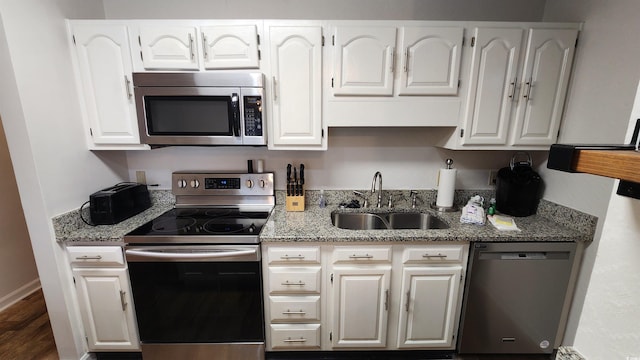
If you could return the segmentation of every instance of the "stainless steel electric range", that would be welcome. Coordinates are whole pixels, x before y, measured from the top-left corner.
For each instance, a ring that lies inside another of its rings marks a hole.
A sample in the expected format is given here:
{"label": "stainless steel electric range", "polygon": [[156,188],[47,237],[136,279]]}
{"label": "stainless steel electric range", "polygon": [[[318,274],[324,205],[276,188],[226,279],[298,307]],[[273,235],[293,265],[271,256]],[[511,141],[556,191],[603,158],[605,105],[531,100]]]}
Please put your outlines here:
{"label": "stainless steel electric range", "polygon": [[175,172],[172,176],[172,191],[176,198],[175,207],[126,235],[124,239],[135,310],[144,359],[264,359],[264,324],[260,261],[259,234],[275,204],[274,173],[243,173]]}

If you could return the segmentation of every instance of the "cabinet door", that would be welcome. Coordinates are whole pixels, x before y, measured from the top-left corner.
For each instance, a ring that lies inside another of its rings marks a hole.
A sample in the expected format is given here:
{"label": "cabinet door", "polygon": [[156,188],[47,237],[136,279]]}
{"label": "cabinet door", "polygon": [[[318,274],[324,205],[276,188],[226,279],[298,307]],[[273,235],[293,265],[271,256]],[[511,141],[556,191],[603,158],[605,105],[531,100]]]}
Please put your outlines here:
{"label": "cabinet door", "polygon": [[386,266],[366,268],[336,267],[333,273],[333,318],[332,347],[337,348],[364,347],[386,347],[387,325],[390,297],[390,280],[391,266]]}
{"label": "cabinet door", "polygon": [[203,49],[204,69],[224,69],[259,68],[257,30],[255,25],[235,25],[233,26],[209,26],[201,28]]}
{"label": "cabinet door", "polygon": [[561,119],[573,60],[576,40],[578,31],[573,29],[530,29],[526,54],[521,79],[523,83],[515,123],[515,137],[513,141],[514,145],[550,145],[555,142]]}
{"label": "cabinet door", "polygon": [[126,26],[121,25],[83,24],[73,24],[72,30],[75,41],[75,48],[77,56],[79,73],[86,112],[86,119],[88,123],[93,143],[98,144],[140,144],[135,105],[133,94],[131,54]]}
{"label": "cabinet door", "polygon": [[89,350],[120,350],[139,349],[139,343],[136,328],[126,268],[116,269],[93,269],[85,268],[81,269],[77,268],[73,270],[81,313],[87,338]]}
{"label": "cabinet door", "polygon": [[460,61],[463,36],[463,28],[445,27],[402,27],[400,37],[401,67],[402,72],[398,95],[457,95]]}
{"label": "cabinet door", "polygon": [[269,43],[271,60],[272,76],[271,80],[272,90],[271,98],[272,118],[269,122],[271,126],[270,137],[270,146],[303,145],[322,145],[321,83],[322,69],[322,31],[320,26],[301,27],[275,26],[269,28]]}
{"label": "cabinet door", "polygon": [[467,109],[465,115],[464,136],[463,134],[461,144],[480,144],[505,145],[514,103],[517,99],[518,74],[517,69],[523,33],[523,29],[495,28],[476,28],[474,38],[472,42],[473,49]]}
{"label": "cabinet door", "polygon": [[198,55],[198,47],[196,43],[197,32],[195,27],[185,26],[141,26],[139,36],[144,68],[148,70],[199,70]]}
{"label": "cabinet door", "polygon": [[398,348],[404,348],[425,347],[452,348],[454,344],[453,340],[454,330],[458,321],[457,314],[460,286],[460,280],[462,268],[458,266],[451,267],[407,267],[403,268],[402,294],[399,325]]}
{"label": "cabinet door", "polygon": [[335,31],[333,93],[335,95],[393,95],[394,52],[396,37],[396,27],[338,27]]}

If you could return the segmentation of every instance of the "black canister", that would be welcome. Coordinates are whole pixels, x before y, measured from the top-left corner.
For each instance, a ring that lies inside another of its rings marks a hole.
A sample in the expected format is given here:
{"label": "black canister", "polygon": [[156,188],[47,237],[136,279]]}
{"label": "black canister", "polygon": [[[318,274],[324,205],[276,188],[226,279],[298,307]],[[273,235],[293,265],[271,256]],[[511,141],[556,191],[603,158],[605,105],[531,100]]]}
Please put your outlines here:
{"label": "black canister", "polygon": [[[522,217],[535,214],[540,196],[540,191],[542,182],[540,177],[532,168],[532,163],[530,155],[525,152],[518,152],[513,156],[509,167],[505,167],[499,170],[496,181],[496,209],[501,213],[518,217]],[[517,160],[517,156],[526,156],[526,160]]]}

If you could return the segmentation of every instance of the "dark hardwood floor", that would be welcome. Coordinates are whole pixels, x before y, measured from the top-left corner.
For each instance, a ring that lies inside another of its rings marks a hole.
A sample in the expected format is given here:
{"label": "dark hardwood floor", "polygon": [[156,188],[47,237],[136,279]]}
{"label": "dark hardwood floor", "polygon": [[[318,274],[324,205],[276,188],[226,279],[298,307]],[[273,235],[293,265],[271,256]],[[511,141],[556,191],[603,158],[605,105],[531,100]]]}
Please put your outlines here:
{"label": "dark hardwood floor", "polygon": [[5,360],[55,360],[59,359],[56,348],[43,295],[41,288],[0,313],[0,359]]}

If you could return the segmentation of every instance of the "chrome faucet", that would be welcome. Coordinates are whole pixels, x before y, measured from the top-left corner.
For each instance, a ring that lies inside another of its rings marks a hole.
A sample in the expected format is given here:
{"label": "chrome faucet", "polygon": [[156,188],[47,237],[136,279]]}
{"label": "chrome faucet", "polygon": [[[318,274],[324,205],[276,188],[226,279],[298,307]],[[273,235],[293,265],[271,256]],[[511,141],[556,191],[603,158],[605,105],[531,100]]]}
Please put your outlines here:
{"label": "chrome faucet", "polygon": [[417,196],[418,192],[414,190],[412,190],[410,191],[411,201],[411,207],[415,209],[417,206]]}
{"label": "chrome faucet", "polygon": [[377,181],[379,183],[379,187],[377,199],[377,203],[376,207],[381,209],[382,199],[382,175],[380,171],[377,171],[374,175],[372,183],[371,192],[372,194],[376,192],[375,186],[376,188],[376,186]]}

